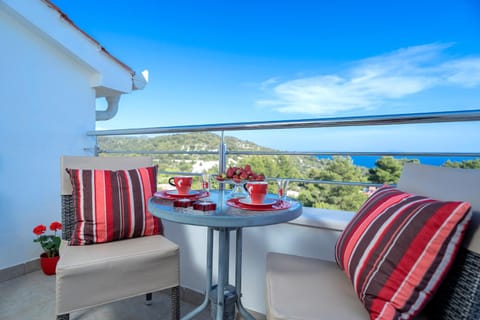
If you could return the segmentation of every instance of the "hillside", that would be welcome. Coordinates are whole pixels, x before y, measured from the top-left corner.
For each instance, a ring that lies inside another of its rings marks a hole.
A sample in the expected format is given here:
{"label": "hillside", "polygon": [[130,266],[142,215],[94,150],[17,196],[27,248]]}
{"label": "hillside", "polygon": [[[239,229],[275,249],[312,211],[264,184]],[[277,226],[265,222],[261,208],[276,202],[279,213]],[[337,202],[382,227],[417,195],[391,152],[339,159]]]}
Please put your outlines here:
{"label": "hillside", "polygon": [[[128,155],[137,152],[148,153],[152,151],[156,152],[169,151],[217,151],[220,143],[220,136],[213,133],[189,133],[187,134],[181,134],[165,135],[153,137],[142,136],[138,137],[99,137],[98,142],[101,150],[114,151],[126,151]],[[212,172],[218,172],[218,156],[215,154],[199,155],[177,154],[173,155],[169,154],[151,154],[159,166],[160,170],[177,171],[191,171],[196,172],[203,171],[202,168]],[[262,158],[260,166],[275,166],[275,164],[287,162],[300,172],[305,172],[309,168],[317,166],[319,162],[314,156],[259,156],[227,155],[227,162],[232,165],[256,160],[254,158]],[[235,151],[276,151],[276,150],[258,145],[252,142],[229,136],[225,136],[225,141],[228,150]],[[274,171],[276,174],[283,175],[283,170],[277,170],[280,168],[268,168],[270,172]],[[290,170],[289,174],[299,175]],[[267,158],[274,161],[267,161]]]}
{"label": "hillside", "polygon": [[[153,150],[157,151],[162,150],[202,151],[211,150],[217,150],[220,142],[220,136],[212,133],[202,133],[175,134],[152,137],[143,136],[139,137],[99,137],[99,143],[102,149],[115,150]],[[265,148],[254,143],[226,135],[225,140],[226,145],[233,150],[264,150],[271,151],[274,149]]]}

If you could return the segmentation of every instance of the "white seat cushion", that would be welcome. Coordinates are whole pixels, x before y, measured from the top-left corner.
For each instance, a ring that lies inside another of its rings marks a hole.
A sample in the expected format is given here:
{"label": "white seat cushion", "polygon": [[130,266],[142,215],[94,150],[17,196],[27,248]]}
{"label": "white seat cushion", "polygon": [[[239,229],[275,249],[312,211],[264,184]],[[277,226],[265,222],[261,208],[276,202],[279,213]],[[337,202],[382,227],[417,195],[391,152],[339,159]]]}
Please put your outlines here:
{"label": "white seat cushion", "polygon": [[269,253],[267,259],[266,283],[267,291],[267,320],[314,320],[325,319],[348,320],[369,320],[369,314],[360,302],[346,276],[334,262],[277,253]]}
{"label": "white seat cushion", "polygon": [[177,245],[160,235],[156,235],[93,245],[83,246],[70,246],[63,240],[60,249],[60,258],[56,271],[57,314],[62,314],[81,309],[147,293],[161,290],[179,285],[179,249]]}

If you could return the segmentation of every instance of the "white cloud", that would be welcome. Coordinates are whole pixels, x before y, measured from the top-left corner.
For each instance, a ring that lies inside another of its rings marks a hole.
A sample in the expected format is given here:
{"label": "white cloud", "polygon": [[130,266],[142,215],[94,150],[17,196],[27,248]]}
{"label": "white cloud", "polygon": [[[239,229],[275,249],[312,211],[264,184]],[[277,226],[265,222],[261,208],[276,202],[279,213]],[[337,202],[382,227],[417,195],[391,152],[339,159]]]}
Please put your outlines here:
{"label": "white cloud", "polygon": [[429,44],[401,49],[387,54],[354,62],[349,69],[345,70],[338,74],[321,75],[291,80],[280,83],[277,78],[268,79],[262,83],[261,87],[273,96],[273,98],[256,101],[259,105],[268,107],[281,112],[326,115],[351,110],[373,108],[390,100],[402,98],[438,86],[454,86],[472,87],[480,85],[480,58],[474,57],[454,59],[446,57],[442,54],[452,44]]}
{"label": "white cloud", "polygon": [[480,82],[480,58],[469,58],[467,59],[457,60],[445,63],[442,67],[446,76],[446,80],[449,82],[467,87],[473,87],[477,86]]}
{"label": "white cloud", "polygon": [[279,82],[278,78],[273,77],[271,78],[270,78],[266,80],[261,83],[261,88],[264,89],[268,88],[270,86],[275,84]]}

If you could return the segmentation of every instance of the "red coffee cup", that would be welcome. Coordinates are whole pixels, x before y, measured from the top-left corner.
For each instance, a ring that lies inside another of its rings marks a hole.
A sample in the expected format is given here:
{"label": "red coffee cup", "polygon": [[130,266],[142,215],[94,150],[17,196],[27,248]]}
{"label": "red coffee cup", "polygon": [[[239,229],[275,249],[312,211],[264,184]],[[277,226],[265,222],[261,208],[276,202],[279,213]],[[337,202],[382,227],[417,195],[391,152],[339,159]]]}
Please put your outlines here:
{"label": "red coffee cup", "polygon": [[177,176],[169,179],[169,184],[176,187],[177,191],[179,195],[185,195],[189,194],[190,188],[191,190],[192,180],[193,180],[191,176]]}
{"label": "red coffee cup", "polygon": [[252,181],[254,182],[249,182],[246,184],[246,188],[250,196],[252,204],[263,204],[265,197],[267,193],[268,186],[268,182],[264,181]]}

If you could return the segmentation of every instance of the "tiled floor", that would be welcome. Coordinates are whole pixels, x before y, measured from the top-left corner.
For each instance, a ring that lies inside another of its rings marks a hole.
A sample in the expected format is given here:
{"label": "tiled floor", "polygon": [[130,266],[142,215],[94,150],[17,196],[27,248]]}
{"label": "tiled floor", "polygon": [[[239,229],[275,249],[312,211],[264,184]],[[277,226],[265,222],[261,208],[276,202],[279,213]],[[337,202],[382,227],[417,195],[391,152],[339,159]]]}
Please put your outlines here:
{"label": "tiled floor", "polygon": [[[46,276],[40,271],[36,271],[17,278],[0,283],[0,320],[55,320],[55,276]],[[154,293],[152,305],[148,306],[144,304],[144,296],[129,299],[90,309],[71,313],[70,320],[117,320],[170,319],[170,296],[166,293]],[[181,304],[181,314],[183,315],[187,313],[196,306],[183,302]],[[208,309],[195,319],[204,320],[209,319],[209,314]]]}

